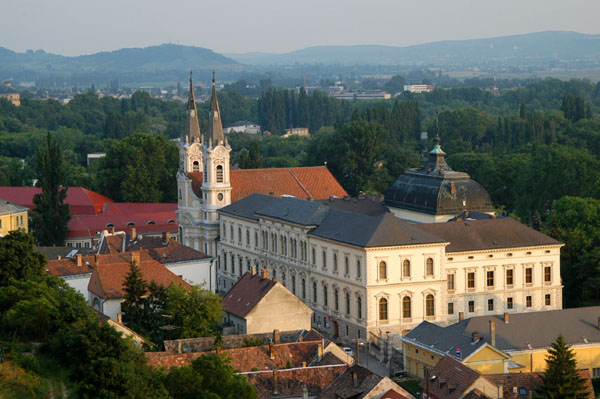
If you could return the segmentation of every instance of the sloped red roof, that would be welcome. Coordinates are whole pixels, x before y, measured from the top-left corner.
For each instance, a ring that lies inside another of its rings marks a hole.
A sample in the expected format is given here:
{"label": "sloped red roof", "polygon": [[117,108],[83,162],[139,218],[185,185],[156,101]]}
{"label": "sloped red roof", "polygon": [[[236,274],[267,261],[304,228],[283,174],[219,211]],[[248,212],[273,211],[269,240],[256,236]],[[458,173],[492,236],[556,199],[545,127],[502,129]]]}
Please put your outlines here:
{"label": "sloped red roof", "polygon": [[423,380],[420,384],[422,388],[428,387],[428,396],[440,399],[457,399],[463,397],[467,392],[468,388],[480,378],[481,374],[477,371],[465,365],[450,355],[445,355],[429,373],[430,377],[434,382],[428,384]]}
{"label": "sloped red roof", "polygon": [[178,228],[178,224],[176,222],[175,211],[167,215],[157,214],[121,215],[120,216],[109,214],[75,216],[71,218],[68,224],[68,232],[67,236],[71,238],[76,237],[82,237],[99,236],[104,229],[108,229],[113,225],[116,231],[129,231],[131,227],[131,222],[135,226],[138,232],[157,232],[162,231],[177,232]]}
{"label": "sloped red roof", "polygon": [[[72,215],[97,215],[103,211],[105,204],[114,202],[111,199],[95,192],[82,187],[68,187],[67,192],[66,203],[68,203]],[[0,186],[0,197],[9,201],[28,208],[32,210],[34,206],[33,201],[33,196],[41,192],[41,188],[33,187],[14,187]]]}
{"label": "sloped red roof", "polygon": [[[325,199],[333,196],[342,197],[349,195],[325,166],[315,166],[312,167],[276,168],[231,170],[230,175],[232,191],[230,199],[234,202],[254,193],[271,194],[276,196],[291,195],[298,198]],[[192,188],[197,197],[202,197],[201,190],[203,176],[201,172],[187,173],[192,181]]]}
{"label": "sloped red roof", "polygon": [[409,399],[408,397],[403,395],[399,393],[393,389],[391,389],[379,397],[381,398],[379,399]]}
{"label": "sloped red roof", "polygon": [[[130,271],[131,259],[132,253],[124,253],[117,255],[112,254],[106,255],[98,255],[95,257],[85,257],[95,259],[94,269],[88,285],[88,290],[102,298],[112,299],[124,297],[124,281],[126,276]],[[141,256],[139,267],[144,279],[148,283],[153,281],[166,287],[173,283],[182,285],[187,288],[191,286],[156,260],[151,259],[146,253],[146,256]]]}
{"label": "sloped red roof", "polygon": [[159,215],[173,218],[178,207],[178,203],[133,203],[113,202],[111,203],[107,203],[104,210],[104,214],[109,215]]}
{"label": "sloped red roof", "polygon": [[227,312],[243,318],[252,311],[260,301],[278,282],[264,277],[258,273],[254,275],[250,272],[246,272],[228,292],[224,296],[222,301],[223,309]]}

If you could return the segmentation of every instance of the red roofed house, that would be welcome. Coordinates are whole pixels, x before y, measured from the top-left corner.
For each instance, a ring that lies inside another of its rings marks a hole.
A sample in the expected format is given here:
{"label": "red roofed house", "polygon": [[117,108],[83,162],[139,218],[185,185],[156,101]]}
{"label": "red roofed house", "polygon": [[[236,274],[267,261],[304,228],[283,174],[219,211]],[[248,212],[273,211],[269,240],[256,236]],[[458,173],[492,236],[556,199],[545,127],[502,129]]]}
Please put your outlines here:
{"label": "red roofed house", "polygon": [[130,271],[130,266],[133,261],[138,264],[144,279],[147,283],[153,281],[166,287],[173,283],[189,287],[189,284],[172,272],[159,262],[149,257],[141,256],[140,252],[132,252],[116,255],[95,255],[95,263],[88,286],[89,298],[90,305],[95,309],[116,320],[121,310],[121,304],[125,295],[124,288],[124,283],[126,276]]}
{"label": "red roofed house", "polygon": [[237,334],[252,334],[267,333],[277,329],[283,331],[311,329],[311,319],[313,311],[277,280],[268,278],[268,271],[264,270],[262,275],[256,274],[254,266],[253,272],[246,272],[230,290],[223,297],[222,304],[226,313],[225,322],[234,325]]}
{"label": "red roofed house", "polygon": [[180,147],[181,167],[177,175],[178,189],[178,207],[177,216],[180,228],[179,234],[181,242],[212,256],[217,256],[216,240],[219,235],[220,226],[217,213],[218,209],[254,193],[259,193],[278,196],[292,196],[305,199],[325,199],[333,196],[344,197],[347,193],[325,166],[300,168],[282,168],[243,170],[230,170],[230,149],[223,131],[218,100],[213,78],[212,98],[207,132],[205,136],[200,130],[191,77],[187,111],[185,136]]}

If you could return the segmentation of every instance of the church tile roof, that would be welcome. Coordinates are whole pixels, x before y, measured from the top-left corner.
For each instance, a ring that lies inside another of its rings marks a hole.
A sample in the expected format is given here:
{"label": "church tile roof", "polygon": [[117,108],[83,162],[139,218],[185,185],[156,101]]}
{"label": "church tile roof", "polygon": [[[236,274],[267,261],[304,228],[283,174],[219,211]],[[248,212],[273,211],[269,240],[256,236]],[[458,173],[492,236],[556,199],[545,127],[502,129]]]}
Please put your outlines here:
{"label": "church tile roof", "polygon": [[[342,197],[348,194],[337,181],[325,166],[317,166],[313,167],[276,168],[256,169],[242,169],[230,171],[230,180],[232,189],[231,196],[232,203],[255,193],[260,193],[279,197],[285,195],[293,196],[299,198],[324,199],[333,196]],[[200,172],[191,172],[187,175],[192,181],[192,188],[197,197],[202,198],[201,188],[204,175]]]}

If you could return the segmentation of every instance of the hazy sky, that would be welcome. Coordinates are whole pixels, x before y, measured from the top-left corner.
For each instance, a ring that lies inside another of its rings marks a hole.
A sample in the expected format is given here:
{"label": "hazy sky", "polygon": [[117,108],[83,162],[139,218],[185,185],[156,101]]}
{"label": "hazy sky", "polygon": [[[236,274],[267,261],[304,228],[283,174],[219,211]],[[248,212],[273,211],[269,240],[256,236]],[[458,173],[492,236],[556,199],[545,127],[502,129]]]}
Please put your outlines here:
{"label": "hazy sky", "polygon": [[600,0],[418,0],[409,1],[393,0],[234,0],[193,1],[175,0],[0,0],[0,13],[3,17],[0,26],[0,46],[21,52],[27,49],[41,49],[58,54],[75,55],[114,50],[125,47],[142,47],[169,42],[206,47],[222,53],[261,51],[284,52],[314,45],[347,44],[381,44],[402,46],[440,40],[490,37],[547,30],[570,30],[585,33],[599,33]]}

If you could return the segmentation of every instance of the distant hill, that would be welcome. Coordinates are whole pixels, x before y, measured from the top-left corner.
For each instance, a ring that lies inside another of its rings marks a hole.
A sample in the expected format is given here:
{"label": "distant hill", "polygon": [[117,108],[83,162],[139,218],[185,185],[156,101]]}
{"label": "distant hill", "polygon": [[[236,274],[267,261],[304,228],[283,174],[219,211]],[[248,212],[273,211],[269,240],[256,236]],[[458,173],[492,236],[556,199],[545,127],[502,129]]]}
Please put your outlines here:
{"label": "distant hill", "polygon": [[219,70],[221,77],[229,72],[238,70],[242,67],[238,62],[205,48],[168,44],[142,48],[129,48],[108,52],[102,52],[94,54],[70,57],[47,53],[42,50],[19,53],[0,47],[0,77],[24,80],[50,79],[54,76],[69,80],[76,79],[86,82],[118,78],[124,81],[132,80],[143,81],[179,80],[191,70],[206,78],[213,69]]}
{"label": "distant hill", "polygon": [[455,64],[476,64],[494,62],[501,62],[509,64],[530,64],[566,60],[580,60],[598,61],[600,57],[600,35],[591,35],[574,32],[556,31],[541,32],[492,38],[454,41],[441,41],[405,47],[370,45],[338,46],[315,46],[282,54],[264,53],[225,54],[229,57],[245,64],[256,65],[330,64],[351,65],[412,65],[421,63],[442,65]]}

